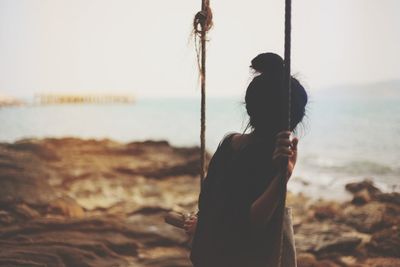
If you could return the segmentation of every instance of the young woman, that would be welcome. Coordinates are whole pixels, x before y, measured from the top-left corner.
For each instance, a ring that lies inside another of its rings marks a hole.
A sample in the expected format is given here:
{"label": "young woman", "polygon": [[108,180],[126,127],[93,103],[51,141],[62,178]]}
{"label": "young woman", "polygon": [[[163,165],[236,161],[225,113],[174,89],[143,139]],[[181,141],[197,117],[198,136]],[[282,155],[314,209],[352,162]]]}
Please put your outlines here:
{"label": "young woman", "polygon": [[[307,94],[302,86],[295,78],[291,78],[292,89],[291,100],[291,122],[290,131],[282,131],[285,127],[282,81],[283,75],[283,61],[281,57],[272,53],[265,53],[259,55],[251,61],[251,66],[257,74],[247,88],[245,99],[246,109],[250,118],[249,125],[253,131],[247,134],[232,133],[227,135],[221,142],[210,162],[207,176],[203,183],[199,199],[199,212],[197,216],[186,222],[185,227],[187,232],[194,235],[192,244],[191,259],[194,267],[264,267],[269,266],[271,256],[277,245],[276,235],[278,218],[277,207],[282,198],[280,187],[282,177],[288,182],[296,163],[298,138],[291,139],[291,133],[304,117],[307,100]],[[286,175],[280,174],[281,161],[288,157],[288,166]]]}

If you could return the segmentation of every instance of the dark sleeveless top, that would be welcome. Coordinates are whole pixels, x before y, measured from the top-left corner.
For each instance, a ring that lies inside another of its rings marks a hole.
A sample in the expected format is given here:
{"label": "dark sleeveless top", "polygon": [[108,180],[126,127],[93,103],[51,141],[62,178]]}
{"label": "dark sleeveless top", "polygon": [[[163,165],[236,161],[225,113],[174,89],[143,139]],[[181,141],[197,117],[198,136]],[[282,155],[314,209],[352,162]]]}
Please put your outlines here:
{"label": "dark sleeveless top", "polygon": [[272,235],[274,228],[269,225],[274,223],[274,218],[267,224],[260,229],[254,229],[250,222],[250,209],[253,202],[263,193],[270,183],[274,174],[272,163],[272,152],[274,147],[272,142],[256,143],[250,144],[238,150],[234,150],[231,143],[234,134],[230,134],[222,140],[210,162],[207,176],[203,183],[199,198],[199,209],[197,226],[192,245],[191,260],[195,267],[265,267],[273,244]]}

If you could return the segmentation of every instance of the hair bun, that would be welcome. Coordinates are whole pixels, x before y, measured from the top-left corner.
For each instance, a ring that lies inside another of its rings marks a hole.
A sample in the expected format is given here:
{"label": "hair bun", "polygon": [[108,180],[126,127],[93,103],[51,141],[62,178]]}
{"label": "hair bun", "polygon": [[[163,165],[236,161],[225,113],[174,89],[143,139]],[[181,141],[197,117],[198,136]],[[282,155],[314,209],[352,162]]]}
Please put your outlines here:
{"label": "hair bun", "polygon": [[263,74],[267,73],[268,74],[276,74],[283,71],[283,59],[278,55],[274,53],[262,53],[255,57],[251,62],[251,68],[260,73]]}

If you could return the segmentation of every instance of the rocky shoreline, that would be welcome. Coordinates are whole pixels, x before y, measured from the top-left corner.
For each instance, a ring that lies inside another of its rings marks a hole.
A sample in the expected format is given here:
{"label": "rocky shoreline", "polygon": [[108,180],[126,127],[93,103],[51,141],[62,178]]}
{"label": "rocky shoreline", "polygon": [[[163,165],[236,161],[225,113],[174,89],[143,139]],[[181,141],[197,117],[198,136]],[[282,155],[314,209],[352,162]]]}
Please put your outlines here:
{"label": "rocky shoreline", "polygon": [[[199,186],[198,171],[198,148],[174,148],[164,141],[135,142],[124,144],[108,140],[85,140],[73,138],[56,139],[26,139],[12,144],[0,143],[0,266],[100,266],[176,267],[191,266],[188,257],[188,239],[183,231],[164,223],[164,215],[171,210],[192,211],[196,209]],[[303,195],[288,194],[288,204],[293,207],[295,235],[299,267],[334,266],[349,266],[353,267],[370,266],[400,266],[400,197],[398,193],[383,193],[368,180],[347,185],[346,189],[354,196],[352,202],[339,202],[320,200],[312,200]]]}

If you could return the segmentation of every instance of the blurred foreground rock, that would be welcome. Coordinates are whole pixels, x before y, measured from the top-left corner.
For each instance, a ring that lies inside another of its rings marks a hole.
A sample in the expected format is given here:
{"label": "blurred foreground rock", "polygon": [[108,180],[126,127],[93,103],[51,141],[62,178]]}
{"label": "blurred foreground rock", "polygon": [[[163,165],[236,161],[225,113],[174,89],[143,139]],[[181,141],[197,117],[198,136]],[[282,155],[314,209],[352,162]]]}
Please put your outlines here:
{"label": "blurred foreground rock", "polygon": [[[198,148],[176,148],[163,141],[159,142],[152,141],[123,144],[108,140],[85,140],[70,138],[62,139],[24,140],[11,144],[0,144],[0,266],[53,266],[57,267],[102,266],[174,267],[191,266],[188,257],[189,251],[187,238],[184,232],[164,223],[164,215],[173,209],[180,211],[195,211],[199,189],[198,170]],[[288,195],[288,205],[293,207],[295,235],[299,266],[400,266],[400,196],[396,193],[383,193],[368,180],[345,186],[354,196],[353,202],[345,203],[321,200],[314,201],[302,195]]]}
{"label": "blurred foreground rock", "polygon": [[173,148],[166,142],[155,142],[151,141],[122,144],[108,140],[83,140],[70,138],[62,139],[24,140],[11,144],[0,144],[0,266],[165,266],[189,266],[187,238],[184,232],[164,223],[164,215],[172,209],[194,209],[197,201],[198,185],[196,174],[198,170],[198,148]]}

